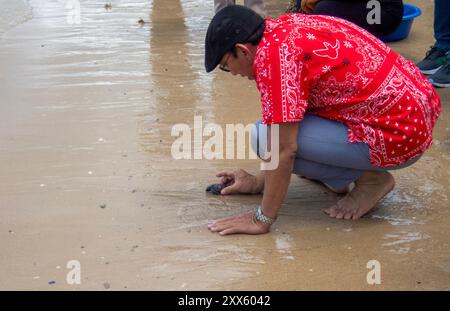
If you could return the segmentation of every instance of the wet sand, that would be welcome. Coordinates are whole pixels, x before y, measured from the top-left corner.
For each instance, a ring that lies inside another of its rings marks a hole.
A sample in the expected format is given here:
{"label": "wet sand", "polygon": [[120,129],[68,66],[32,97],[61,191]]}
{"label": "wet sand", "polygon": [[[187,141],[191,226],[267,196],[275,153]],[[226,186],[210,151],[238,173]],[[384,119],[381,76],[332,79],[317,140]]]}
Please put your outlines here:
{"label": "wet sand", "polygon": [[[257,160],[173,160],[171,156],[171,127],[177,123],[193,124],[194,116],[202,116],[204,122],[249,124],[260,117],[258,94],[252,82],[220,72],[205,74],[203,67],[203,43],[205,31],[212,14],[212,1],[111,0],[112,10],[105,10],[103,1],[81,1],[81,24],[68,24],[66,2],[30,0],[32,19],[25,8],[16,23],[1,24],[0,74],[0,244],[0,290],[250,290],[413,290],[450,289],[450,116],[450,89],[439,89],[444,111],[434,132],[435,144],[413,167],[394,172],[398,185],[370,216],[356,222],[332,220],[321,212],[339,198],[318,185],[293,177],[286,202],[270,234],[258,236],[239,235],[223,237],[210,233],[205,225],[213,219],[254,209],[262,196],[240,196],[220,197],[205,194],[204,187],[215,180],[215,172],[226,167],[241,167],[255,173],[259,166]],[[409,59],[418,62],[432,43],[432,1],[410,0],[422,8],[424,14],[415,21],[410,38],[390,46]],[[367,262],[373,258],[381,263],[381,285],[367,285]],[[68,260],[78,260],[81,265],[81,285],[69,285],[66,281]],[[285,4],[270,0],[266,6],[271,17],[283,13]],[[147,23],[138,25],[140,17]]]}

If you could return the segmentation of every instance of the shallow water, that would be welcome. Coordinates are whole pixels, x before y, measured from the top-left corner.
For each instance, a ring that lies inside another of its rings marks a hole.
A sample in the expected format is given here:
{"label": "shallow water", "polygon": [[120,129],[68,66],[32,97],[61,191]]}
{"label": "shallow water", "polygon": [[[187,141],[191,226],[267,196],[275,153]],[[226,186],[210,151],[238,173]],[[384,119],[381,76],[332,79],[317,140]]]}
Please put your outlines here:
{"label": "shallow water", "polygon": [[0,8],[2,9],[0,15],[0,39],[5,32],[19,24],[25,22],[33,17],[32,9],[26,0],[13,0],[15,1],[7,0],[0,0]]}
{"label": "shallow water", "polygon": [[[112,10],[104,9],[105,1],[80,1],[80,24],[68,24],[67,1],[30,1],[33,19],[16,18],[12,26],[4,27],[0,51],[0,142],[0,239],[3,249],[0,259],[1,289],[262,289],[450,289],[449,209],[450,161],[449,90],[440,90],[444,112],[435,131],[436,143],[414,167],[395,172],[397,186],[370,216],[356,222],[332,220],[320,211],[336,201],[337,197],[319,186],[293,177],[288,196],[280,216],[271,233],[263,236],[220,236],[209,233],[205,225],[213,219],[253,209],[260,202],[261,196],[238,196],[224,197],[205,194],[205,186],[215,181],[215,172],[225,167],[242,167],[256,173],[258,162],[253,160],[173,160],[171,156],[171,127],[178,122],[193,125],[194,116],[202,116],[204,123],[251,123],[260,117],[258,94],[252,82],[220,72],[205,74],[203,67],[203,41],[208,22],[212,16],[212,2],[195,0],[111,1]],[[427,1],[410,1],[421,5],[425,14],[416,21],[411,36],[403,42],[392,44],[393,48],[414,61],[419,60],[431,43],[432,8]],[[377,259],[382,266],[382,284],[369,286],[366,281],[367,261]],[[82,285],[68,285],[66,264],[70,259],[81,261]],[[269,0],[266,6],[271,17],[281,13],[285,5]]]}

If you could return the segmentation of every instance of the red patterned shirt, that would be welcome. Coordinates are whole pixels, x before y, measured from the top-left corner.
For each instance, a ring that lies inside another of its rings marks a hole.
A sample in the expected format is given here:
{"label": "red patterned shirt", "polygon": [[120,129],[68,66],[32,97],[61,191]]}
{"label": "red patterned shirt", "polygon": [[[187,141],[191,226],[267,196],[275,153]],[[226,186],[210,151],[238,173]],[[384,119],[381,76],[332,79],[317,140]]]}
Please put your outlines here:
{"label": "red patterned shirt", "polygon": [[266,19],[266,29],[257,50],[254,63],[255,78],[260,95],[263,120],[265,124],[270,124],[302,121],[305,112],[344,123],[348,128],[348,142],[365,142],[369,146],[372,165],[377,166],[399,165],[423,153],[432,143],[432,130],[441,111],[440,100],[433,87],[414,64],[396,53],[371,34],[349,22],[336,17],[296,14],[282,15],[278,20]]}

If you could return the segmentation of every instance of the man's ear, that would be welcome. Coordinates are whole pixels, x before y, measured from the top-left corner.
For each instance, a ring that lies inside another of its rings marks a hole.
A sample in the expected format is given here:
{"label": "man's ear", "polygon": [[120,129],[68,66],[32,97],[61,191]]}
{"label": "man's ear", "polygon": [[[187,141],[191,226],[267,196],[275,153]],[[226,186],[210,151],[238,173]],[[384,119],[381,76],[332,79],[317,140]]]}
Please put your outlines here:
{"label": "man's ear", "polygon": [[246,44],[238,43],[235,46],[237,51],[243,54],[244,57],[250,60],[251,58],[251,54],[249,49]]}

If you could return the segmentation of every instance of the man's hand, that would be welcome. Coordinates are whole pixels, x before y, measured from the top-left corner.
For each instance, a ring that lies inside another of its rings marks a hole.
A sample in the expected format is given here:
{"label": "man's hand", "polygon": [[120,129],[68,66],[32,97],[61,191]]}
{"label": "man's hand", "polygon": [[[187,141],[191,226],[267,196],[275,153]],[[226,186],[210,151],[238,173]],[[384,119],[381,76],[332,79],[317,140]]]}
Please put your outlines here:
{"label": "man's hand", "polygon": [[208,225],[208,229],[213,232],[219,232],[220,235],[225,235],[241,233],[248,234],[262,234],[266,233],[270,231],[270,225],[262,223],[258,221],[254,218],[255,212],[249,212],[242,214],[233,216],[219,219]]}
{"label": "man's hand", "polygon": [[242,169],[232,169],[219,172],[216,176],[221,178],[221,183],[224,187],[221,192],[222,195],[235,194],[235,193],[248,194],[256,194],[260,193],[263,189],[264,185],[263,179],[259,178],[258,180],[257,176],[252,175]]}
{"label": "man's hand", "polygon": [[309,14],[313,13],[315,5],[321,0],[301,0],[301,8],[304,12]]}

